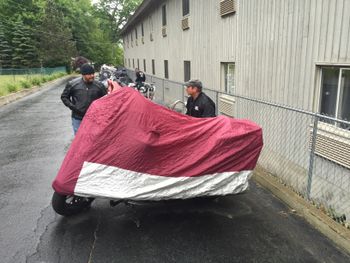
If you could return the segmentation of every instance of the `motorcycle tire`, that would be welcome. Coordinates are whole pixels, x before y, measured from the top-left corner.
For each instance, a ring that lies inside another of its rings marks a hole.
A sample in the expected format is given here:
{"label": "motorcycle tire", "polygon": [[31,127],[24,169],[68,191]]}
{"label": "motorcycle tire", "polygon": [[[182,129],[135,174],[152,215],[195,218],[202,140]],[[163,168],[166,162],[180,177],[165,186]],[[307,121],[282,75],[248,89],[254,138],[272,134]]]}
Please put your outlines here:
{"label": "motorcycle tire", "polygon": [[62,195],[56,192],[54,192],[52,198],[52,206],[55,212],[63,216],[69,216],[77,214],[82,212],[90,208],[94,198],[88,198],[80,197],[72,195]]}

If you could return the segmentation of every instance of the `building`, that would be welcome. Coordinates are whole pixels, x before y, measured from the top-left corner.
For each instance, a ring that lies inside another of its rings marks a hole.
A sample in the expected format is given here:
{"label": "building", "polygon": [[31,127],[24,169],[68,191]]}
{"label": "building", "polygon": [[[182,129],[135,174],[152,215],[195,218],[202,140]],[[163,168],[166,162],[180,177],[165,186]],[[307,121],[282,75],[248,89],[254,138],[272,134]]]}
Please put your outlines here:
{"label": "building", "polygon": [[[263,126],[265,146],[259,163],[266,170],[279,177],[304,196],[314,200],[336,214],[350,216],[350,34],[350,0],[319,1],[315,0],[187,0],[145,0],[136,11],[123,29],[124,55],[125,66],[131,70],[137,67],[156,79],[180,83],[192,78],[201,79],[211,96],[215,97],[220,113],[228,116],[250,118]],[[173,97],[182,97],[179,84]],[[174,85],[169,85],[171,90],[175,89]],[[330,117],[321,118],[318,114]]]}

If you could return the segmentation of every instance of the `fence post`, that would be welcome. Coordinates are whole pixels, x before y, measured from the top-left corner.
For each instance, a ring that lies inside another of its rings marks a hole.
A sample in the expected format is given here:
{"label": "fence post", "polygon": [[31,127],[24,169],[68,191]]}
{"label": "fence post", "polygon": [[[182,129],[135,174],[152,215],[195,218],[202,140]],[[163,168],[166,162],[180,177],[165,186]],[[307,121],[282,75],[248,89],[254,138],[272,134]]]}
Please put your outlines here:
{"label": "fence post", "polygon": [[317,133],[319,117],[317,114],[313,116],[315,117],[314,122],[312,134],[310,151],[309,168],[308,173],[307,192],[307,199],[310,200],[311,188],[313,174],[313,170],[315,154],[315,150]]}

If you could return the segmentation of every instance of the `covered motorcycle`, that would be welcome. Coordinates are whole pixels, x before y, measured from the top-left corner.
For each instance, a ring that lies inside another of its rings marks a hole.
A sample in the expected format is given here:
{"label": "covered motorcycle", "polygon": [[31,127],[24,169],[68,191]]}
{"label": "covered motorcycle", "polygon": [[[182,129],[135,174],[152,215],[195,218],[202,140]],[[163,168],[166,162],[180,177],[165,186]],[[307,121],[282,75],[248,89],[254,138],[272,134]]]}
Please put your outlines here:
{"label": "covered motorcycle", "polygon": [[[103,197],[111,199],[144,200],[184,199],[202,196],[214,196],[240,193],[246,190],[248,186],[248,181],[256,164],[263,145],[261,127],[250,121],[220,116],[213,118],[195,118],[181,114],[159,105],[145,98],[138,92],[130,88],[124,87],[111,94],[93,102],[84,118],[72,144],[53,183],[53,187],[57,196]],[[65,215],[64,208],[58,212]]]}

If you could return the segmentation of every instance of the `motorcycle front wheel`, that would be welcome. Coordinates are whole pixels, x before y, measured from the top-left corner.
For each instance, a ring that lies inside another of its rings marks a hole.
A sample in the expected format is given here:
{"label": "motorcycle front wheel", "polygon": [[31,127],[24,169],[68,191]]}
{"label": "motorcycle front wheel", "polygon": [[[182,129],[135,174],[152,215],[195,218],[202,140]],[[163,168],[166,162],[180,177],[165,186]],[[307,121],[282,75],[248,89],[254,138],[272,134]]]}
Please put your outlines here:
{"label": "motorcycle front wheel", "polygon": [[89,198],[81,197],[73,195],[62,195],[56,192],[54,192],[52,198],[52,206],[55,212],[63,216],[69,216],[77,214],[81,212],[90,208],[92,203],[94,199],[93,198]]}

